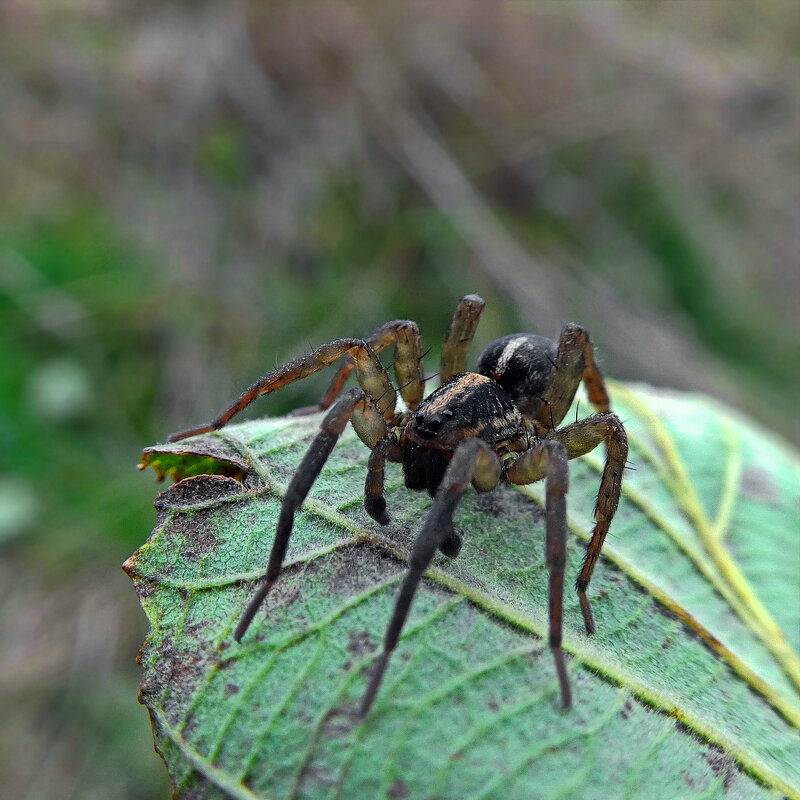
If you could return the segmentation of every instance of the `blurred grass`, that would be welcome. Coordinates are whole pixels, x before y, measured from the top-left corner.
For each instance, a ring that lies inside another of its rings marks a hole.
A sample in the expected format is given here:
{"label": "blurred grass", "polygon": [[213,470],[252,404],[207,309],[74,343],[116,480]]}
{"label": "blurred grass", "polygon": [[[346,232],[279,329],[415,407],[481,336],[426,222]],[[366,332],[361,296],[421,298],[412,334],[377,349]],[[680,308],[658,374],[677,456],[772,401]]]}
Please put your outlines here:
{"label": "blurred grass", "polygon": [[[408,3],[400,14],[392,4],[113,4],[64,2],[1,5],[0,234],[0,546],[2,550],[0,702],[7,711],[0,736],[0,771],[10,796],[25,798],[150,798],[166,794],[161,766],[150,754],[148,722],[135,701],[137,670],[132,660],[145,626],[119,566],[152,527],[152,482],[134,471],[138,450],[181,426],[206,421],[261,372],[331,337],[364,334],[391,317],[415,318],[431,351],[430,372],[456,298],[474,290],[489,301],[475,349],[510,330],[532,330],[551,335],[572,318],[590,326],[608,374],[716,394],[797,443],[796,398],[800,390],[798,151],[800,22],[790,2],[532,3]],[[318,399],[328,377],[289,387],[251,412],[278,414]]]}

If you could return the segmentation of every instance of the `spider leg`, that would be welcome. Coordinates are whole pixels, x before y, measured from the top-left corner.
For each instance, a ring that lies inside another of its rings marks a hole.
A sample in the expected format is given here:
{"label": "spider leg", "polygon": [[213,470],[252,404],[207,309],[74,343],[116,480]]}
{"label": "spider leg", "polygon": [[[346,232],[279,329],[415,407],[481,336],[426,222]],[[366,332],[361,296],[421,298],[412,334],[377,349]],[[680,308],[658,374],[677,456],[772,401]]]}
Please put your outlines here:
{"label": "spider leg", "polygon": [[496,455],[486,443],[475,437],[462,442],[455,451],[421,531],[414,545],[409,561],[409,570],[401,587],[384,639],[384,648],[376,663],[361,703],[360,712],[362,717],[366,716],[378,692],[392,653],[398,641],[422,576],[429,566],[438,547],[453,534],[453,514],[462,495],[476,474],[480,474],[482,486],[490,483],[490,476],[494,475],[495,484],[499,479],[500,465]]}
{"label": "spider leg", "polygon": [[283,498],[277,529],[266,570],[261,585],[249,602],[234,632],[234,640],[240,641],[272,587],[280,572],[292,531],[295,513],[302,504],[349,420],[357,409],[365,410],[372,402],[368,395],[361,389],[351,389],[334,404],[322,421],[319,432],[314,439],[296,471]]}
{"label": "spider leg", "polygon": [[566,447],[556,438],[549,438],[519,456],[507,469],[504,476],[508,481],[517,484],[524,484],[545,477],[546,562],[549,572],[548,601],[549,627],[549,646],[554,659],[564,709],[570,708],[572,703],[570,686],[562,646],[564,574],[566,565],[566,496],[569,484],[568,453]]}
{"label": "spider leg", "polygon": [[560,337],[553,372],[549,383],[543,394],[534,418],[546,430],[556,429],[566,415],[571,405],[581,380],[585,383],[592,404],[601,412],[609,411],[610,403],[603,377],[594,359],[594,347],[586,329],[574,323],[565,325]]}
{"label": "spider leg", "polygon": [[606,412],[576,422],[553,433],[567,448],[570,459],[593,450],[601,441],[605,441],[607,454],[594,513],[595,524],[576,583],[576,588],[587,633],[595,633],[595,625],[587,593],[592,574],[619,502],[624,468],[627,461],[628,449],[627,435],[618,417],[614,413]]}
{"label": "spider leg", "polygon": [[372,449],[368,462],[368,471],[365,486],[365,494],[364,505],[369,515],[381,525],[388,525],[390,520],[386,511],[386,502],[384,496],[385,467],[387,452],[390,443],[388,438],[381,438]]}
{"label": "spider leg", "polygon": [[377,355],[367,343],[359,339],[339,339],[322,345],[307,355],[294,360],[268,373],[246,390],[234,404],[209,424],[169,435],[168,441],[177,441],[191,436],[216,430],[227,424],[231,418],[248,406],[259,396],[268,394],[297,380],[304,378],[345,357],[350,357],[354,360],[360,387],[373,398],[380,401],[384,418],[388,421],[394,414],[396,393]]}
{"label": "spider leg", "polygon": [[316,404],[297,408],[290,411],[286,416],[303,416],[313,414],[328,409],[342,391],[347,380],[355,367],[355,363],[349,355],[344,357],[343,362],[332,379],[321,401]]}
{"label": "spider leg", "polygon": [[[594,513],[595,523],[581,570],[576,581],[576,588],[587,634],[593,634],[596,629],[587,593],[592,574],[619,502],[623,473],[627,459],[628,449],[627,435],[618,417],[609,411],[583,419],[550,433],[545,441],[557,440],[565,446],[569,460],[593,451],[601,442],[605,442],[607,454]],[[522,454],[507,470],[505,476],[512,483],[521,484],[533,482],[544,476],[544,471],[537,461],[535,448]]]}
{"label": "spider leg", "polygon": [[455,375],[466,372],[469,349],[477,327],[479,319],[485,305],[485,301],[477,295],[471,294],[461,298],[458,304],[450,325],[449,331],[442,350],[440,374],[442,384]]}
{"label": "spider leg", "polygon": [[[422,400],[424,388],[421,341],[419,329],[416,323],[410,320],[393,320],[379,327],[367,342],[377,354],[395,343],[395,360],[394,369],[400,394],[409,408],[415,409]],[[295,410],[292,415],[308,414],[327,409],[339,394],[356,365],[351,357],[347,356],[332,379],[325,394],[319,404]]]}

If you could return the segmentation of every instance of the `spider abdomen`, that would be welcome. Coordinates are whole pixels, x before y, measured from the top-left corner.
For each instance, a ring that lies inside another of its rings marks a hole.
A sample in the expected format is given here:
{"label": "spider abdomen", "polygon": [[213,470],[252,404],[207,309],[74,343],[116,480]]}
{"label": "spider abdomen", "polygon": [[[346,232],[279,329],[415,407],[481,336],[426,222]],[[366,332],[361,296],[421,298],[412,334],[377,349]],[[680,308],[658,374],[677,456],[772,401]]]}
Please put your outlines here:
{"label": "spider abdomen", "polygon": [[558,349],[556,343],[546,337],[534,334],[517,333],[505,336],[493,341],[482,353],[478,362],[478,372],[482,375],[487,376],[501,385],[522,412],[528,414],[533,412],[551,378]]}

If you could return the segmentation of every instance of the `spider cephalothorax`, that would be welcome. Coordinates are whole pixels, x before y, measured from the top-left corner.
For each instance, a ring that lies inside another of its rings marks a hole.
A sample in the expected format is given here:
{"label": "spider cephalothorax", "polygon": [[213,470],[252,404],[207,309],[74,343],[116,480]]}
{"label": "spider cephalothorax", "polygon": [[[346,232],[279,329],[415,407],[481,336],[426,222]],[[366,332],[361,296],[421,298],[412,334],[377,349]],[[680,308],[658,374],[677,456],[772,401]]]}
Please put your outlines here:
{"label": "spider cephalothorax", "polygon": [[452,378],[428,396],[410,416],[402,430],[404,479],[407,487],[413,489],[426,489],[431,496],[435,496],[448,462],[460,443],[470,438],[478,438],[496,448],[503,442],[521,443],[525,436],[525,428],[522,415],[507,393],[494,381],[478,373],[463,373]]}
{"label": "spider cephalothorax", "polygon": [[[465,371],[468,351],[484,302],[474,294],[460,300],[441,354],[441,386],[424,398],[421,341],[416,323],[402,319],[384,324],[368,339],[337,339],[265,375],[210,425],[171,435],[172,441],[218,429],[256,398],[341,360],[340,366],[319,406],[304,411],[328,409],[319,431],[298,468],[283,499],[275,540],[264,577],[238,624],[233,638],[240,641],[280,572],[296,514],[348,421],[370,451],[363,503],[370,516],[383,526],[389,522],[384,495],[385,462],[401,462],[407,488],[426,491],[435,499],[410,554],[409,567],[385,635],[383,652],[379,656],[362,700],[361,715],[370,709],[408,614],[417,587],[437,548],[452,558],[459,554],[462,539],[452,526],[456,505],[470,483],[480,492],[491,491],[500,481],[525,485],[545,478],[546,560],[549,571],[549,638],[565,708],[571,706],[571,693],[561,646],[564,573],[566,558],[566,494],[568,486],[568,459],[583,455],[605,441],[607,454],[595,511],[595,525],[576,584],[586,631],[594,633],[594,622],[586,592],[605,537],[618,504],[628,443],[622,423],[609,409],[609,400],[587,331],[578,325],[566,324],[557,343],[535,334],[510,334],[491,343],[479,357],[477,373]],[[582,380],[598,413],[559,428]],[[377,354],[390,345],[396,346],[394,368],[399,389],[395,390]],[[347,378],[355,369],[360,387],[340,394]],[[398,391],[407,409],[396,411]]]}

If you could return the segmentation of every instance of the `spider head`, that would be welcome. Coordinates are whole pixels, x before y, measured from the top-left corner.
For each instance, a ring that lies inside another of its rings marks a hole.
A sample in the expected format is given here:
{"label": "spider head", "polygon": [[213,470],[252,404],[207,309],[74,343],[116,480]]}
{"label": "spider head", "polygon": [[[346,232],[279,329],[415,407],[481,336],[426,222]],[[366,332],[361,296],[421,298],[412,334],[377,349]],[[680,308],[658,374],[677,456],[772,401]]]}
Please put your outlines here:
{"label": "spider head", "polygon": [[557,344],[545,337],[533,334],[519,334],[508,335],[494,341],[483,351],[478,362],[478,372],[499,383],[523,414],[529,414],[534,411],[549,382],[555,366],[555,360],[558,350]]}
{"label": "spider head", "polygon": [[444,408],[440,412],[427,414],[419,411],[414,415],[414,432],[418,438],[427,441],[435,439],[446,423],[450,423],[455,418],[455,411],[451,408]]}

